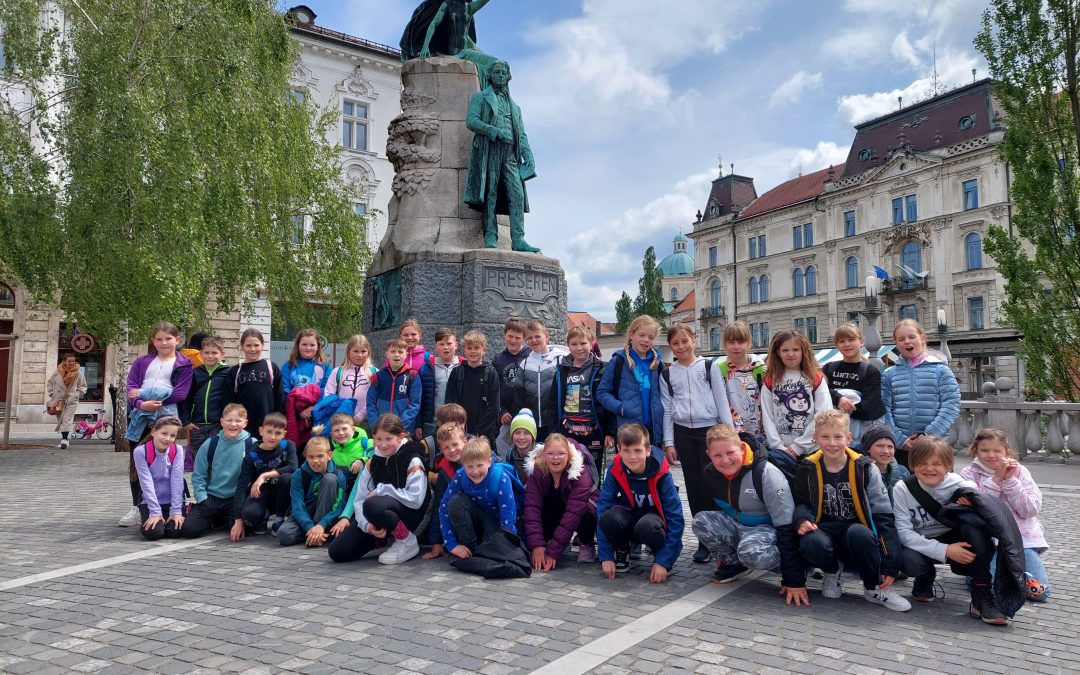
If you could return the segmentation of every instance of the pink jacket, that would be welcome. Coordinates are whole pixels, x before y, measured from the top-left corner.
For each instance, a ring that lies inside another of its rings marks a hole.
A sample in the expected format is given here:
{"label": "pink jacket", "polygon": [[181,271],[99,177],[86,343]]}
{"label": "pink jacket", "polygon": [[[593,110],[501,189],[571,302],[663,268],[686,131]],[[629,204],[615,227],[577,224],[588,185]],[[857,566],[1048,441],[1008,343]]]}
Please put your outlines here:
{"label": "pink jacket", "polygon": [[292,441],[299,448],[311,438],[312,428],[312,419],[303,419],[300,415],[301,411],[318,403],[321,397],[321,389],[317,383],[313,383],[291,390],[286,399],[285,406],[286,410],[285,414],[287,419],[286,438]]}
{"label": "pink jacket", "polygon": [[971,466],[963,468],[959,472],[963,478],[973,481],[981,491],[999,498],[1009,506],[1022,534],[1024,547],[1043,551],[1048,548],[1043,529],[1037,515],[1041,509],[1042,501],[1041,491],[1026,467],[1019,465],[1019,476],[1006,479],[999,485],[992,480],[993,473],[976,459]]}

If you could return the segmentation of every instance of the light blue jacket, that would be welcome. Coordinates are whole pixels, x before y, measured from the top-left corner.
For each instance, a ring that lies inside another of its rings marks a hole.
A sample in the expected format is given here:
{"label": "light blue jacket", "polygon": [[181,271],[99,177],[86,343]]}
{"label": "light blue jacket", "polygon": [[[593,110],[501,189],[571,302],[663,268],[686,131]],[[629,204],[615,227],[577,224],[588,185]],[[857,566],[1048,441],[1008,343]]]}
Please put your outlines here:
{"label": "light blue jacket", "polygon": [[904,445],[912,434],[922,434],[946,437],[949,430],[959,417],[960,409],[960,393],[957,381],[947,362],[935,352],[930,352],[922,363],[913,367],[902,357],[882,374],[882,400],[886,411],[882,420],[892,431],[898,448]]}
{"label": "light blue jacket", "polygon": [[[617,418],[617,429],[628,423],[643,423],[644,418],[643,411],[644,401],[639,383],[624,350],[615,353],[605,369],[596,393],[599,403]],[[654,349],[650,351],[653,358],[660,361],[660,367],[649,371],[651,421],[649,430],[651,443],[658,444],[663,440],[664,410],[660,392],[662,363],[660,353]],[[617,370],[621,370],[620,381],[615,382],[615,375]],[[619,360],[624,361],[621,368],[617,364]]]}

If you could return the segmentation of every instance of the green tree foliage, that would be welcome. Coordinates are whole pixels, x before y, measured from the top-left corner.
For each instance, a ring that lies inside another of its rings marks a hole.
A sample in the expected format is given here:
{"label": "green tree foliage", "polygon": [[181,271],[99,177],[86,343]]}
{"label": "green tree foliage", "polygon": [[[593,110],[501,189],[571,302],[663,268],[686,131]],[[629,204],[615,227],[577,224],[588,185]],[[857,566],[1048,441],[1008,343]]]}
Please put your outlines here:
{"label": "green tree foliage", "polygon": [[[149,326],[163,318],[187,325],[205,325],[208,304],[226,309],[248,303],[255,288],[294,321],[330,330],[360,324],[362,272],[371,256],[364,239],[364,220],[352,210],[358,196],[342,181],[336,149],[323,143],[336,111],[320,115],[313,105],[291,95],[289,79],[299,54],[285,22],[269,0],[86,0],[58,2],[61,13],[42,0],[0,0],[0,26],[4,26],[4,65],[0,86],[11,105],[0,104],[0,273],[22,284],[36,301],[64,308],[86,330],[106,339],[144,339]],[[315,313],[312,299],[332,309]]]}
{"label": "green tree foliage", "polygon": [[630,297],[624,290],[615,306],[616,316],[616,332],[620,334],[626,333],[634,317],[633,309]]}
{"label": "green tree foliage", "polygon": [[1008,231],[998,226],[992,227],[985,245],[1005,280],[1004,321],[1024,334],[1021,355],[1028,363],[1029,395],[1043,397],[1052,395],[1072,400],[1079,399],[1078,370],[1080,363],[1080,247],[1074,226],[1079,222],[1078,185],[1080,154],[1080,92],[1077,72],[1080,43],[1080,11],[1075,0],[995,0],[983,15],[983,27],[974,43],[987,60],[995,83],[995,94],[1005,114],[1006,136],[999,149],[1011,172],[1012,225]]}
{"label": "green tree foliage", "polygon": [[637,315],[648,314],[659,320],[664,319],[667,315],[664,305],[663,288],[662,284],[663,276],[661,272],[657,267],[654,247],[650,246],[646,251],[642,264],[643,273],[638,282],[638,293],[633,302],[633,313]]}

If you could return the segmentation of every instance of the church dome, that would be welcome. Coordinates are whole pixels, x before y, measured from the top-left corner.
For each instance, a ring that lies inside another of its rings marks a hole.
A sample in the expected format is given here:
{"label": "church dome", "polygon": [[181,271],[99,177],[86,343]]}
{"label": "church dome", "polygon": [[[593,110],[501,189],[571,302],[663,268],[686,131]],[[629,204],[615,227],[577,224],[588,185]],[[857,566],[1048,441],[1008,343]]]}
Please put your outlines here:
{"label": "church dome", "polygon": [[664,277],[679,276],[693,276],[695,269],[695,262],[693,257],[687,250],[688,238],[680,233],[673,239],[673,253],[666,257],[658,264],[658,268]]}

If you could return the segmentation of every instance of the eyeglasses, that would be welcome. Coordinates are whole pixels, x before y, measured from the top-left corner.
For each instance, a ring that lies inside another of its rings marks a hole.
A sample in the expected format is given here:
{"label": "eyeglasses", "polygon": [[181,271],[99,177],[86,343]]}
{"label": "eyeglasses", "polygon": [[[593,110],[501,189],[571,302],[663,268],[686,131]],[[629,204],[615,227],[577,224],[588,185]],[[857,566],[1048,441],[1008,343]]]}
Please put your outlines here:
{"label": "eyeglasses", "polygon": [[569,454],[565,452],[543,452],[544,456],[551,459],[565,459]]}

